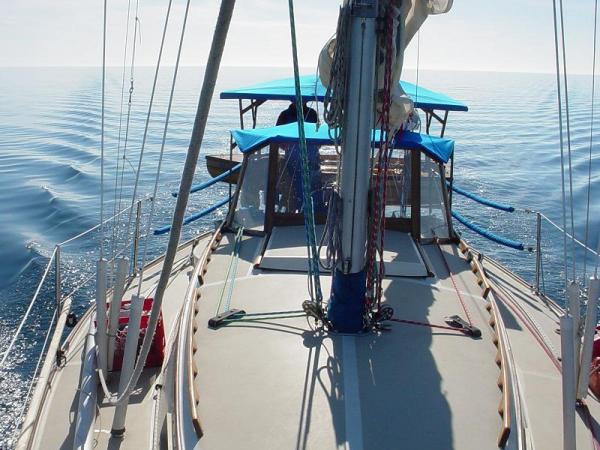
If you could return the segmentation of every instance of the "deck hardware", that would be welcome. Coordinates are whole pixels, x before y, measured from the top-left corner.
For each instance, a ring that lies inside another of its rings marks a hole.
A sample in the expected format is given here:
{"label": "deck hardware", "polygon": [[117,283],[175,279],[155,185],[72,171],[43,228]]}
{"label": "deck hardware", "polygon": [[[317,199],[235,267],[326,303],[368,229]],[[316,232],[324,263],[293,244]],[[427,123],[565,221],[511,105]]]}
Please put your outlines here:
{"label": "deck hardware", "polygon": [[216,329],[225,324],[226,320],[237,319],[246,314],[245,310],[235,309],[231,309],[209,319],[208,323],[208,327],[212,329]]}
{"label": "deck hardware", "polygon": [[73,328],[78,323],[78,319],[75,313],[74,312],[70,312],[67,316],[66,321],[66,326],[70,328]]}
{"label": "deck hardware", "polygon": [[478,338],[482,336],[480,329],[472,325],[471,325],[459,316],[457,315],[446,317],[445,321],[447,324],[455,328],[460,329],[466,334],[474,338]]}
{"label": "deck hardware", "polygon": [[374,324],[389,320],[393,317],[394,313],[394,312],[393,308],[388,305],[383,305],[382,307],[373,314],[372,321]]}
{"label": "deck hardware", "polygon": [[67,361],[66,358],[65,353],[62,349],[57,349],[56,352],[56,365],[59,369],[65,366]]}
{"label": "deck hardware", "polygon": [[320,306],[311,301],[303,301],[302,308],[306,315],[324,323],[328,322],[326,318],[325,312],[323,310]]}

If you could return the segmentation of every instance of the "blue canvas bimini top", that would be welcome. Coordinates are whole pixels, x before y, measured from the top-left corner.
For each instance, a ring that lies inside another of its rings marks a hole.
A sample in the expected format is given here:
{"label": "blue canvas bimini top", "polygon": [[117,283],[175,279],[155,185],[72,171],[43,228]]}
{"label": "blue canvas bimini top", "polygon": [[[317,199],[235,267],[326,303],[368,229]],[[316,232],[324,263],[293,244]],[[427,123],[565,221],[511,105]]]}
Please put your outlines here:
{"label": "blue canvas bimini top", "polygon": [[[297,122],[285,125],[257,129],[235,130],[230,133],[241,152],[245,153],[262,148],[270,144],[299,143]],[[437,162],[447,163],[454,151],[454,140],[436,137],[430,135],[404,131],[396,136],[394,147],[398,149],[415,150],[422,151]],[[317,129],[316,124],[306,122],[305,127],[306,140],[308,145],[333,145],[334,141],[330,136],[328,126],[323,124]],[[374,130],[374,141],[379,143],[380,135],[380,130]]]}
{"label": "blue canvas bimini top", "polygon": [[[224,91],[220,95],[220,99],[280,100],[294,101],[295,95],[294,78],[288,78],[262,83],[248,87]],[[468,111],[468,107],[463,103],[448,96],[405,81],[400,81],[401,86],[406,93],[414,101],[415,107],[424,109],[454,111]],[[324,101],[326,89],[316,75],[305,75],[300,78],[302,96],[305,101]]]}

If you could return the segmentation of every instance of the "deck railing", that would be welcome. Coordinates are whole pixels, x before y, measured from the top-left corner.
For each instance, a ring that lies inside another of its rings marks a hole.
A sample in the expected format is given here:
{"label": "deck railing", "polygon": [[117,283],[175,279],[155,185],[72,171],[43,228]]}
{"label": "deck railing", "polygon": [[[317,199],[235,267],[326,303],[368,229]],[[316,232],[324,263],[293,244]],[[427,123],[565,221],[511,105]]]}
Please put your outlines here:
{"label": "deck railing", "polygon": [[[50,292],[54,297],[54,308],[51,319],[45,331],[45,339],[37,355],[28,355],[25,361],[30,361],[37,356],[37,362],[33,371],[20,407],[20,412],[12,425],[16,434],[20,429],[32,395],[36,397],[38,376],[45,370],[42,364],[47,354],[49,348],[60,350],[65,325],[69,326],[66,319],[70,312],[71,300],[95,279],[95,271],[77,281],[70,280],[65,276],[64,263],[66,250],[70,245],[89,239],[93,233],[99,230],[102,225],[98,224],[56,245],[45,265],[44,270],[31,299],[18,325],[0,359],[0,374],[3,378],[8,371],[12,371],[16,368],[11,359],[18,343],[23,339],[28,323],[32,321],[32,311],[37,307],[43,292]],[[104,225],[116,220],[133,209],[131,220],[135,216],[133,236],[125,236],[125,244],[119,249],[113,248],[110,255],[109,263],[126,254],[131,255],[130,275],[134,275],[137,270],[139,241],[143,237],[140,233],[140,226],[144,205],[154,201],[150,198],[145,198],[124,209],[105,220]]]}

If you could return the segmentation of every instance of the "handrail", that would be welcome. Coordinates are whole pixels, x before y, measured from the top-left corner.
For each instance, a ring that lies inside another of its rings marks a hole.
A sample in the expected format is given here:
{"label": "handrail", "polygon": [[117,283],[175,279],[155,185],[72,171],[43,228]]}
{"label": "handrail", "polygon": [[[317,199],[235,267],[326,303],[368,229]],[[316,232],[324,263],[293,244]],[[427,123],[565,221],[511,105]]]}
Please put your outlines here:
{"label": "handrail", "polygon": [[[69,244],[78,239],[87,235],[96,230],[100,228],[100,226],[105,224],[114,219],[118,217],[124,213],[130,210],[136,203],[134,205],[130,205],[114,215],[103,221],[102,224],[98,224],[89,229],[84,231],[81,233],[56,245],[63,247],[62,246]],[[153,201],[153,197],[147,197],[138,201],[141,203],[147,201]]]}
{"label": "handrail", "polygon": [[[184,418],[182,401],[186,401],[191,411],[190,417],[197,437],[202,437],[202,427],[197,413],[198,395],[194,387],[194,370],[193,355],[195,351],[194,335],[195,327],[195,303],[198,299],[199,295],[198,287],[204,283],[204,274],[211,254],[217,246],[222,236],[220,227],[213,234],[195,267],[186,293],[182,317],[180,321],[180,329],[178,338],[177,359],[179,363],[175,382],[176,428],[180,448],[186,448],[182,440],[185,435],[183,422]],[[184,384],[187,379],[187,385]]]}
{"label": "handrail", "polygon": [[[229,176],[238,171],[239,171],[242,166],[241,162],[230,169],[217,176],[212,178],[205,182],[192,186],[189,193],[194,193],[205,189],[225,179]],[[172,197],[177,197],[178,193],[176,192],[172,192]]]}
{"label": "handrail", "polygon": [[24,325],[28,318],[33,306],[36,301],[41,290],[42,286],[46,279],[55,257],[56,255],[57,249],[56,246],[46,266],[46,268],[29,305],[20,323],[3,356],[0,362],[0,370],[4,370],[4,365],[8,357],[14,346],[16,341],[20,334],[22,330]]}
{"label": "handrail", "polygon": [[561,232],[565,234],[568,238],[572,240],[580,246],[591,253],[597,257],[600,256],[598,252],[588,247],[583,243],[576,238],[574,238],[571,234],[567,232],[557,224],[550,219],[544,214],[540,212],[537,212],[539,213],[541,218],[545,220]]}
{"label": "handrail", "polygon": [[499,355],[502,359],[501,375],[502,379],[502,398],[501,403],[503,410],[503,427],[499,435],[498,442],[498,447],[504,447],[509,437],[510,432],[516,427],[512,427],[511,405],[514,413],[517,426],[515,430],[517,432],[516,439],[518,449],[526,448],[526,443],[520,393],[509,340],[504,322],[494,294],[493,287],[489,296],[491,312],[495,322],[495,327],[497,335]]}

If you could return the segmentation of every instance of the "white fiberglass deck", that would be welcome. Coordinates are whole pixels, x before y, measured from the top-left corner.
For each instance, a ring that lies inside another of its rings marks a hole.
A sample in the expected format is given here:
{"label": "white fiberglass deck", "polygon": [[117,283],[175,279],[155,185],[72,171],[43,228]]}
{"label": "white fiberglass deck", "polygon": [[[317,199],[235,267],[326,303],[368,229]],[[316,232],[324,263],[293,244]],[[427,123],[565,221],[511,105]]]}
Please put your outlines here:
{"label": "white fiberglass deck", "polygon": [[[492,331],[487,324],[489,314],[468,265],[445,249],[472,320],[483,332],[483,339],[473,339],[455,331],[392,322],[389,331],[358,336],[345,336],[315,331],[312,322],[303,317],[281,318],[234,322],[218,330],[208,329],[207,320],[214,315],[222,293],[222,280],[229,265],[232,246],[229,234],[212,257],[198,304],[195,365],[199,368],[198,384],[200,417],[204,433],[199,448],[212,449],[333,449],[337,448],[392,449],[475,449],[494,448],[501,422],[497,410],[501,394],[496,384],[500,372],[494,361],[496,349],[492,341]],[[262,238],[246,238],[243,243],[230,307],[243,309],[248,313],[294,312],[301,309],[301,303],[308,298],[305,274],[273,273],[253,268],[252,264],[262,246]],[[457,314],[467,319],[436,246],[425,248],[437,276],[433,278],[395,278],[384,281],[385,301],[393,307],[397,318],[443,325],[445,316]],[[324,294],[329,293],[330,277],[322,277]]]}
{"label": "white fiberglass deck", "polygon": [[[394,308],[396,318],[444,326],[445,317],[456,314],[467,320],[465,306],[472,323],[482,330],[482,339],[473,339],[455,331],[404,323],[391,323],[388,331],[357,336],[347,336],[315,331],[313,321],[295,314],[307,298],[306,274],[265,271],[252,266],[264,246],[263,238],[249,237],[244,238],[229,307],[242,309],[251,314],[281,312],[283,316],[237,321],[216,330],[208,329],[207,320],[215,314],[224,294],[223,280],[232,260],[233,236],[229,233],[212,256],[197,305],[195,362],[198,369],[199,414],[204,434],[197,448],[208,449],[494,449],[502,422],[497,410],[502,396],[497,384],[501,372],[495,362],[497,350],[486,301],[467,262],[454,245],[422,247],[433,278],[389,278],[384,282],[385,302]],[[550,347],[558,348],[556,307],[548,308],[523,281],[485,258],[484,265],[495,288],[494,292],[506,327],[518,377],[524,416],[532,449],[559,449],[562,445],[562,411],[559,373],[531,330],[531,321],[545,333]],[[580,409],[577,420],[577,449],[594,449],[598,425],[595,418],[587,418]],[[600,417],[597,400],[587,398],[592,417]],[[515,448],[516,424],[513,417],[511,434],[506,448]],[[325,299],[330,289],[330,278],[322,277]]]}
{"label": "white fiberglass deck", "polygon": [[[260,264],[260,269],[299,272],[307,272],[307,250],[305,242],[305,226],[290,226],[288,227],[274,227],[270,235],[265,252],[261,259]],[[386,231],[385,237],[384,260],[386,275],[402,277],[424,277],[428,275],[427,267],[410,234],[394,231]],[[323,232],[323,226],[316,226],[316,236],[321,236]],[[320,257],[324,263],[326,249],[322,247]]]}

